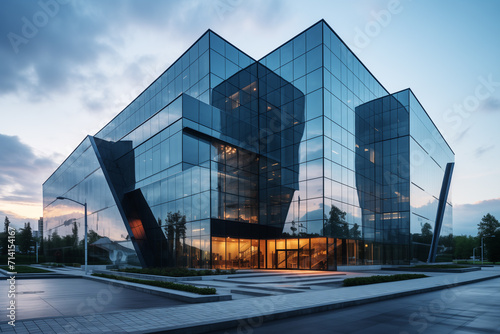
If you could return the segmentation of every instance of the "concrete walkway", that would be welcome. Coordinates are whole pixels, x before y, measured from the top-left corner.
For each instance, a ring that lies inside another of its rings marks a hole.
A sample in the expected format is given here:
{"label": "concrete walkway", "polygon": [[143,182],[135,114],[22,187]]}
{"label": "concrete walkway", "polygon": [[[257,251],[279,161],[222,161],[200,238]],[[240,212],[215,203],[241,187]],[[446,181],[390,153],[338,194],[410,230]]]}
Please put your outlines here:
{"label": "concrete walkway", "polygon": [[173,308],[162,307],[138,310],[102,313],[87,317],[83,316],[50,318],[22,321],[16,321],[16,326],[12,327],[3,321],[0,326],[0,331],[14,333],[77,333],[124,332],[145,333],[161,332],[182,333],[201,333],[229,328],[240,327],[245,331],[266,321],[357,305],[409,295],[437,290],[480,281],[493,278],[500,277],[500,267],[493,267],[474,272],[442,275],[420,279],[371,285],[308,292],[219,302],[180,306]]}

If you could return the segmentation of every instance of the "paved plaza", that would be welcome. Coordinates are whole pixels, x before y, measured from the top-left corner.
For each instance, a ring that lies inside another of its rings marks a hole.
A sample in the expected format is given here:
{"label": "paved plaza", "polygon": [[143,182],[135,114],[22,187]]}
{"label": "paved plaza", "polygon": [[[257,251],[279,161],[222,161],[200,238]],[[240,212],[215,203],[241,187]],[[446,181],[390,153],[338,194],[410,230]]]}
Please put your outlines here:
{"label": "paved plaza", "polygon": [[250,333],[254,334],[297,333],[311,332],[315,334],[348,333],[358,334],[369,333],[429,334],[434,333],[442,334],[453,333],[457,334],[474,333],[500,333],[500,278],[490,280],[432,292],[425,293],[332,311],[323,312],[264,323],[254,322],[245,324],[232,329],[213,332],[210,334],[233,334]]}
{"label": "paved plaza", "polygon": [[[337,272],[323,273],[316,272],[300,274],[288,271],[269,273],[257,272],[218,278],[214,277],[209,281],[196,281],[197,285],[223,285],[219,288],[223,290],[245,290],[234,294],[233,300],[218,302],[195,304],[183,304],[167,299],[123,288],[115,293],[107,284],[74,278],[64,279],[59,290],[45,299],[34,296],[41,293],[36,291],[47,291],[43,284],[56,285],[59,279],[48,279],[44,282],[35,284],[38,280],[19,280],[19,289],[27,292],[34,297],[30,316],[28,311],[23,315],[22,306],[19,312],[20,317],[33,317],[29,319],[18,319],[15,327],[9,326],[5,320],[0,323],[1,332],[22,333],[98,333],[102,332],[115,333],[119,332],[148,333],[160,332],[197,333],[231,330],[240,327],[265,330],[267,325],[274,326],[272,320],[288,319],[283,321],[299,321],[301,315],[308,317],[318,312],[336,310],[317,314],[322,316],[355,310],[362,305],[375,302],[382,302],[393,306],[383,309],[387,313],[392,309],[404,310],[401,297],[439,290],[448,291],[457,286],[465,291],[475,283],[487,280],[498,286],[498,279],[493,279],[500,276],[500,266],[472,272],[455,274],[433,273],[431,277],[420,279],[354,287],[341,287],[338,283],[342,276],[370,275],[388,273],[380,271],[353,273],[341,273]],[[85,310],[87,298],[94,296],[97,304],[108,302],[102,310],[88,314],[79,314],[77,308],[84,300],[84,305],[79,308]],[[496,301],[495,296],[486,290],[483,297]],[[58,314],[48,310],[56,304],[56,309],[66,309]],[[381,319],[391,322],[386,313]],[[265,293],[260,296],[251,293],[256,291]],[[37,309],[48,309],[37,315]],[[346,317],[346,322],[355,319]],[[261,289],[251,289],[252,285]],[[86,284],[98,284],[91,287]]]}

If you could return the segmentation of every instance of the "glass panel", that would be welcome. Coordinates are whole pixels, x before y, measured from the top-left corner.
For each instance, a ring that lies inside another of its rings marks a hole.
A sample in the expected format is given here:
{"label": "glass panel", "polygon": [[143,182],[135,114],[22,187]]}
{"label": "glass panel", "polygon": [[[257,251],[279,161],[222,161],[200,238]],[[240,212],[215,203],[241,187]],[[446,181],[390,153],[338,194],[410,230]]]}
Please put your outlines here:
{"label": "glass panel", "polygon": [[275,240],[268,240],[267,243],[267,268],[269,269],[276,268],[276,252],[275,254],[276,249],[276,245]]}
{"label": "glass panel", "polygon": [[229,269],[238,269],[239,267],[239,254],[238,239],[227,238],[226,241],[227,252],[227,256],[226,267]]}
{"label": "glass panel", "polygon": [[327,251],[326,238],[311,238],[311,269],[326,270],[327,266]]}
{"label": "glass panel", "polygon": [[287,250],[292,249],[298,249],[298,239],[287,239],[286,242],[286,246]]}
{"label": "glass panel", "polygon": [[225,269],[226,267],[226,260],[225,262],[226,257],[225,253],[226,245],[226,240],[227,239],[223,238],[212,237],[212,264],[213,268]]}
{"label": "glass panel", "polygon": [[259,243],[260,243],[259,252],[259,268],[266,268],[266,261],[265,263],[266,257],[266,240],[260,240]]}
{"label": "glass panel", "polygon": [[259,240],[252,240],[251,243],[251,250],[250,248],[251,255],[250,268],[254,268],[255,269],[259,267]]}
{"label": "glass panel", "polygon": [[297,250],[293,251],[289,250],[287,252],[287,269],[298,269],[298,252]]}
{"label": "glass panel", "polygon": [[328,238],[328,270],[337,270],[336,255],[335,253],[336,249],[336,239],[332,238]]}
{"label": "glass panel", "polygon": [[299,239],[299,268],[302,269],[310,269],[310,239],[306,238],[308,239]]}
{"label": "glass panel", "polygon": [[238,267],[243,269],[252,267],[251,266],[252,254],[252,247],[251,240],[247,239],[240,239],[239,248],[239,255],[238,259],[239,263]]}
{"label": "glass panel", "polygon": [[280,269],[285,269],[286,267],[286,251],[282,250],[284,251],[277,251],[277,268]]}

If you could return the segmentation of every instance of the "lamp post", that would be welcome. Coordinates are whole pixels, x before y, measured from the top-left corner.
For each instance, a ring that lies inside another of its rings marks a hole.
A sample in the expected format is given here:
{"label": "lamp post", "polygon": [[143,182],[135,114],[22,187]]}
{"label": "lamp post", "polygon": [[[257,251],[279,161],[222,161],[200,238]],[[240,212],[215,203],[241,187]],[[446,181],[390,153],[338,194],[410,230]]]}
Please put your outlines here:
{"label": "lamp post", "polygon": [[481,239],[481,265],[485,264],[484,263],[484,238],[492,238],[496,236],[494,235],[490,236],[488,236],[484,237],[484,235]]}
{"label": "lamp post", "polygon": [[84,270],[85,268],[85,275],[89,274],[88,273],[88,258],[87,237],[87,231],[88,227],[87,222],[87,203],[82,203],[72,199],[65,197],[59,196],[55,199],[60,200],[68,200],[78,204],[84,206],[84,249],[85,265]]}

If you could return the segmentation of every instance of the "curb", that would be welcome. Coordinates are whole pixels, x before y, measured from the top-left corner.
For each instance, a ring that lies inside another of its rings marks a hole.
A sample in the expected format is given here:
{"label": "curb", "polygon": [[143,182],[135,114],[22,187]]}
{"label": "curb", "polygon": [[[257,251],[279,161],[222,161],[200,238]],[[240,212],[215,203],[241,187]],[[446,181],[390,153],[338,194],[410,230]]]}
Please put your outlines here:
{"label": "curb", "polygon": [[214,323],[210,322],[203,323],[192,326],[182,326],[171,328],[158,329],[153,331],[145,331],[141,333],[162,333],[197,334],[228,329],[232,329],[243,323],[258,323],[260,324],[271,321],[284,319],[296,316],[307,315],[315,313],[340,309],[356,306],[408,296],[450,288],[479,282],[491,279],[500,278],[500,274],[491,276],[478,278],[463,282],[445,284],[437,286],[425,288],[417,290],[413,290],[366,298],[362,298],[348,301],[336,302],[331,304],[327,304],[272,313],[257,317],[249,318],[243,318],[227,320]]}
{"label": "curb", "polygon": [[382,268],[382,270],[389,271],[393,271],[414,272],[433,272],[454,273],[463,273],[475,271],[480,271],[482,267],[476,266],[478,267],[458,268],[451,268],[447,269],[443,268],[414,268],[410,267],[406,268]]}
{"label": "curb", "polygon": [[6,278],[9,278],[11,276],[15,276],[16,280],[19,279],[43,279],[64,278],[80,278],[80,276],[76,276],[59,273],[55,272],[41,273],[17,273],[15,274],[2,269],[0,269],[0,275],[2,275]]}

